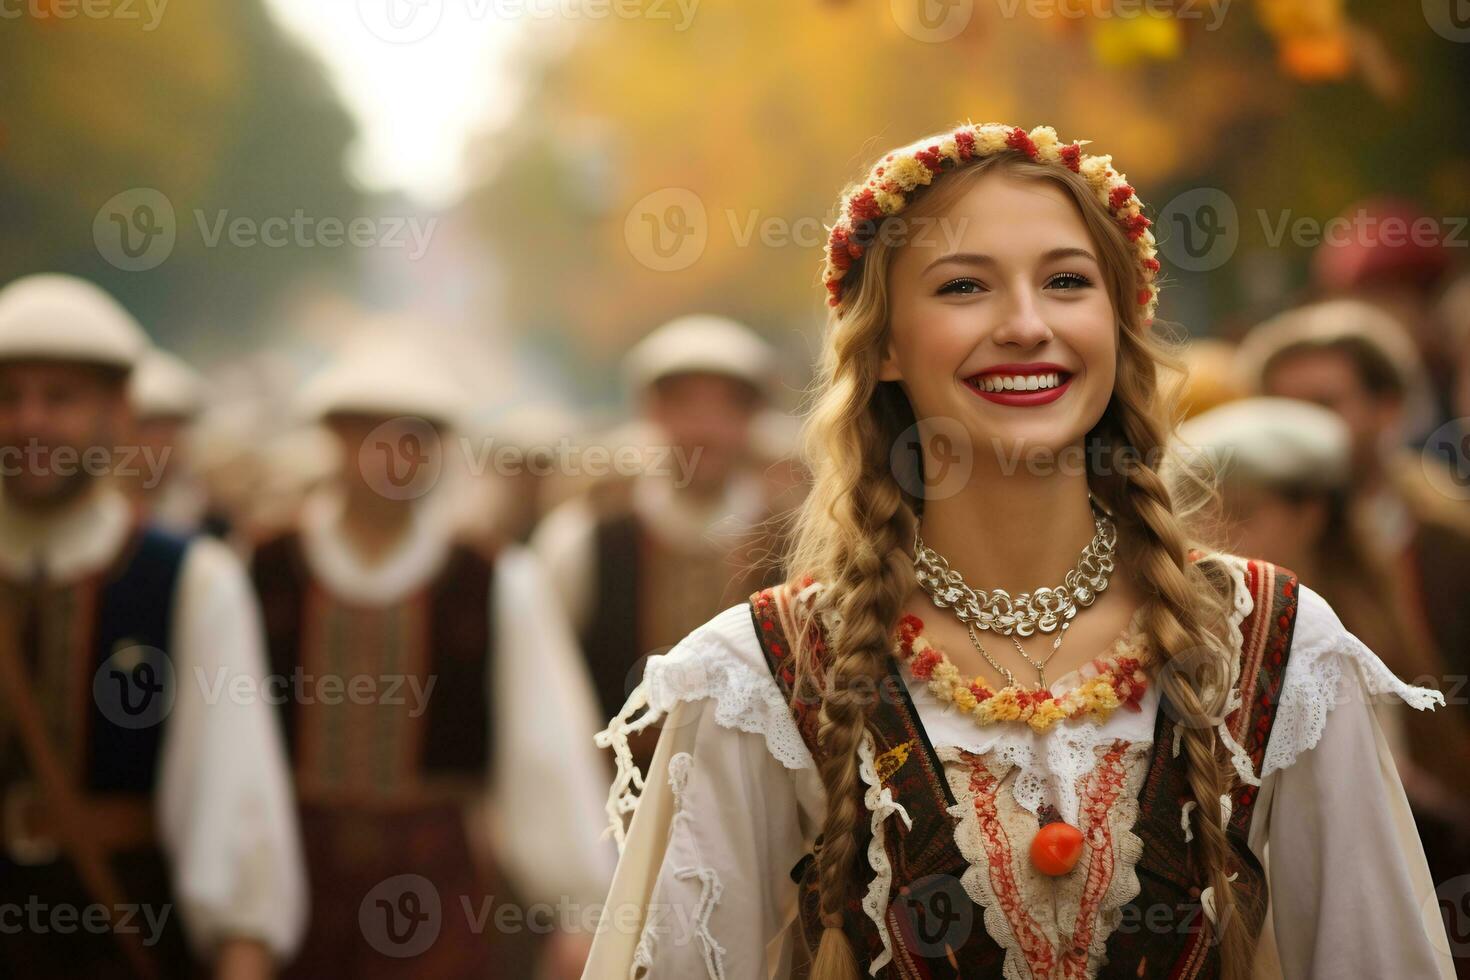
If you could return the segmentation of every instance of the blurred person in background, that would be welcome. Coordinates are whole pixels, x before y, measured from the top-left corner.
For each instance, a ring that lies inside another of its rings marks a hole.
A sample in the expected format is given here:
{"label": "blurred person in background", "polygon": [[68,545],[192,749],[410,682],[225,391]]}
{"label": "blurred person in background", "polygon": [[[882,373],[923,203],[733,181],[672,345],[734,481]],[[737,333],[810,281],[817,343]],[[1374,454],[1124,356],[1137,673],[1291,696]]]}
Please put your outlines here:
{"label": "blurred person in background", "polygon": [[299,944],[306,903],[297,827],[280,735],[271,707],[260,696],[219,696],[220,683],[258,690],[264,671],[260,613],[242,566],[213,538],[178,538],[140,520],[117,480],[143,465],[129,440],[128,379],[147,347],[138,323],[101,289],[69,276],[34,274],[0,289],[0,446],[6,454],[0,524],[0,790],[4,808],[4,849],[0,856],[0,903],[36,913],[0,929],[0,974],[30,977],[184,977],[208,967],[221,977],[264,977]]}
{"label": "blurred person in background", "polygon": [[131,481],[131,488],[145,514],[156,525],[180,533],[192,533],[204,527],[210,507],[206,490],[193,471],[186,452],[190,428],[203,407],[203,380],[192,367],[174,354],[157,348],[149,350],[131,377],[129,394],[136,435],[144,457],[159,460],[158,479]]}
{"label": "blurred person in background", "polygon": [[560,472],[557,455],[560,450],[577,446],[577,437],[584,429],[583,421],[562,406],[528,403],[498,414],[491,425],[484,427],[484,456],[486,461],[482,515],[487,534],[499,539],[528,543],[536,526],[553,509],[582,489],[573,476]]}
{"label": "blurred person in background", "polygon": [[[639,680],[643,657],[669,647],[716,611],[749,594],[773,575],[766,562],[776,545],[772,519],[791,507],[796,478],[788,463],[762,451],[759,436],[776,368],[773,349],[746,326],[722,317],[695,314],[673,320],[649,334],[627,354],[624,366],[629,390],[637,400],[639,420],[647,424],[645,467],[636,475],[614,475],[551,512],[533,537],[576,629],[599,696],[602,718],[614,716]],[[652,735],[637,751],[652,751]]]}
{"label": "blurred person in background", "polygon": [[[488,554],[459,540],[444,458],[466,401],[442,367],[410,340],[380,337],[349,348],[309,382],[303,394],[306,412],[334,435],[341,447],[337,477],[307,494],[294,527],[256,548],[251,571],[263,599],[273,672],[299,681],[283,707],[314,891],[310,930],[292,976],[527,978],[539,955],[544,976],[559,979],[579,975],[591,937],[577,931],[586,918],[554,918],[551,930],[539,923],[536,908],[584,910],[605,896],[614,856],[601,834],[603,768],[592,741],[597,725],[593,696],[565,616],[531,553],[510,543]],[[487,902],[525,909],[512,927],[474,918]],[[437,936],[423,948],[414,915],[438,904]],[[532,933],[549,933],[549,943],[535,944]]]}
{"label": "blurred person in background", "polygon": [[[1183,370],[1179,372],[1172,372],[1180,418],[1187,419],[1221,405],[1243,397],[1248,393],[1238,374],[1235,345],[1225,341],[1210,338],[1190,339],[1179,352]],[[1160,384],[1169,384],[1166,378]]]}
{"label": "blurred person in background", "polygon": [[1448,695],[1459,712],[1465,708],[1464,678],[1470,674],[1470,605],[1462,601],[1460,584],[1470,579],[1470,503],[1447,496],[1440,485],[1442,462],[1436,457],[1404,446],[1406,408],[1428,385],[1411,344],[1395,320],[1373,306],[1353,300],[1334,300],[1290,310],[1254,328],[1241,343],[1242,372],[1264,395],[1302,399],[1330,409],[1342,418],[1349,431],[1350,520],[1369,548],[1392,569],[1401,612],[1417,631],[1432,639],[1441,663],[1437,673],[1461,687]]}
{"label": "blurred person in background", "polygon": [[1449,359],[1453,373],[1449,406],[1454,419],[1425,447],[1444,458],[1453,482],[1453,493],[1470,501],[1470,272],[1463,272],[1445,291],[1437,307],[1436,316],[1450,341]]}
{"label": "blurred person in background", "polygon": [[1407,436],[1417,440],[1450,417],[1453,362],[1449,337],[1434,312],[1435,299],[1450,268],[1450,255],[1445,242],[1446,230],[1414,201],[1388,196],[1376,196],[1353,202],[1327,226],[1344,229],[1338,234],[1327,233],[1312,255],[1312,284],[1323,298],[1349,298],[1369,303],[1395,318],[1410,336],[1427,374],[1429,414],[1422,431],[1411,431]]}
{"label": "blurred person in background", "polygon": [[[1205,535],[1212,545],[1234,553],[1259,555],[1316,583],[1315,587],[1339,613],[1346,628],[1377,653],[1395,674],[1415,683],[1453,692],[1431,638],[1415,634],[1415,618],[1398,608],[1391,569],[1368,546],[1349,515],[1351,432],[1339,416],[1325,408],[1297,399],[1257,397],[1224,404],[1182,424],[1177,440],[1187,459],[1191,453],[1221,490],[1217,513],[1204,514]],[[1461,700],[1433,713],[1410,710],[1399,700],[1384,698],[1374,702],[1413,809],[1428,863],[1438,882],[1470,868],[1470,790],[1462,772],[1470,753],[1470,716]],[[1176,479],[1174,494],[1187,500],[1191,487]]]}

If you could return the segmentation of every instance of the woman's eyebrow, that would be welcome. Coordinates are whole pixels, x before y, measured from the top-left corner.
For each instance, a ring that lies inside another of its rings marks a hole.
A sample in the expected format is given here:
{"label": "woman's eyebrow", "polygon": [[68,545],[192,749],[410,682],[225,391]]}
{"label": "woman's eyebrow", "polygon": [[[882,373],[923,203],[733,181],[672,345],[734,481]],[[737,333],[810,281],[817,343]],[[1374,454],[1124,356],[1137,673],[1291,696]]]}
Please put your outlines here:
{"label": "woman's eyebrow", "polygon": [[[926,273],[937,266],[944,264],[995,265],[995,259],[991,256],[980,253],[961,252],[940,256],[923,269]],[[1048,251],[1041,256],[1043,263],[1065,258],[1084,258],[1097,263],[1096,257],[1087,249],[1075,247],[1058,247]]]}
{"label": "woman's eyebrow", "polygon": [[992,266],[996,261],[990,256],[983,256],[975,251],[957,251],[946,256],[940,256],[922,269],[928,272],[936,266],[949,263],[960,264],[962,266]]}

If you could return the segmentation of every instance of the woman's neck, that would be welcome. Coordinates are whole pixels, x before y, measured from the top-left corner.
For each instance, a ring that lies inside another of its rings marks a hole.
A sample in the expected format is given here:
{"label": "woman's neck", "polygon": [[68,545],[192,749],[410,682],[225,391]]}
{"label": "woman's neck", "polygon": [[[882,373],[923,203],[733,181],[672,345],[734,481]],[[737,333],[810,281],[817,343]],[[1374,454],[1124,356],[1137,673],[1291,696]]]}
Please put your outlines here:
{"label": "woman's neck", "polygon": [[1074,567],[1081,551],[1096,532],[1085,474],[1049,474],[1043,477],[1016,472],[975,474],[960,493],[926,502],[919,530],[926,545],[942,555],[970,586],[991,591],[1000,588],[1012,594],[1061,585],[1065,573]]}

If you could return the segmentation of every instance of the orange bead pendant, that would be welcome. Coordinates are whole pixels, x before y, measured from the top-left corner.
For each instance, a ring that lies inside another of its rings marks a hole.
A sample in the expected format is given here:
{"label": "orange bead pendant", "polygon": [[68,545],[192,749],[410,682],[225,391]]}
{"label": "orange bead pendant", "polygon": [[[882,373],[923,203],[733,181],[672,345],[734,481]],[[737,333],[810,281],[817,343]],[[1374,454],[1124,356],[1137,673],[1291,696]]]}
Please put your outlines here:
{"label": "orange bead pendant", "polygon": [[1041,827],[1031,843],[1030,858],[1034,867],[1045,875],[1058,876],[1067,874],[1075,867],[1082,853],[1083,836],[1080,830],[1062,821],[1055,821]]}

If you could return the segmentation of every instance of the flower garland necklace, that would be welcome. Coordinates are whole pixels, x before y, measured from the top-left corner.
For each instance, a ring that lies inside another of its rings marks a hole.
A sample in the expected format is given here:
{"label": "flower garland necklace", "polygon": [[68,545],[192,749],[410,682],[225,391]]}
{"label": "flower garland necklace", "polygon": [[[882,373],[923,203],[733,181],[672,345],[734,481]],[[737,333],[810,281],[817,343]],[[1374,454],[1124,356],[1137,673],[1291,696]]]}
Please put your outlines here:
{"label": "flower garland necklace", "polygon": [[[982,726],[999,721],[1024,721],[1037,731],[1045,731],[1059,719],[1095,715],[1105,720],[1120,704],[1136,711],[1148,684],[1142,658],[1114,652],[1095,659],[1081,669],[1088,681],[1059,697],[1048,691],[1043,668],[1055,654],[1079,606],[1090,606],[1098,593],[1106,589],[1114,567],[1115,525],[1093,496],[1095,534],[1061,587],[1020,594],[1014,600],[1003,590],[974,590],[915,534],[915,576],[939,608],[953,608],[958,619],[966,623],[973,646],[1007,681],[1007,686],[996,692],[978,678],[963,678],[951,661],[922,635],[922,620],[907,614],[900,621],[898,635],[901,658],[941,701],[956,704]],[[976,625],[1007,634],[1024,660],[1038,671],[1038,688],[1021,688],[1011,671],[996,661],[984,648],[975,632]],[[1031,635],[1038,627],[1043,633],[1060,629],[1049,654],[1039,662],[1032,660],[1012,634]],[[1132,620],[1115,647],[1133,633]]]}
{"label": "flower garland necklace", "polygon": [[1096,715],[1101,722],[1120,706],[1137,712],[1148,685],[1147,658],[1118,651],[1095,659],[1080,669],[1088,679],[1082,685],[1057,697],[1046,688],[1026,689],[1013,683],[996,692],[977,677],[963,678],[955,665],[922,634],[923,621],[908,613],[899,621],[898,634],[900,657],[915,677],[926,682],[930,691],[942,702],[955,704],[981,726],[1003,721],[1021,721],[1040,733],[1050,728],[1057,720]]}

